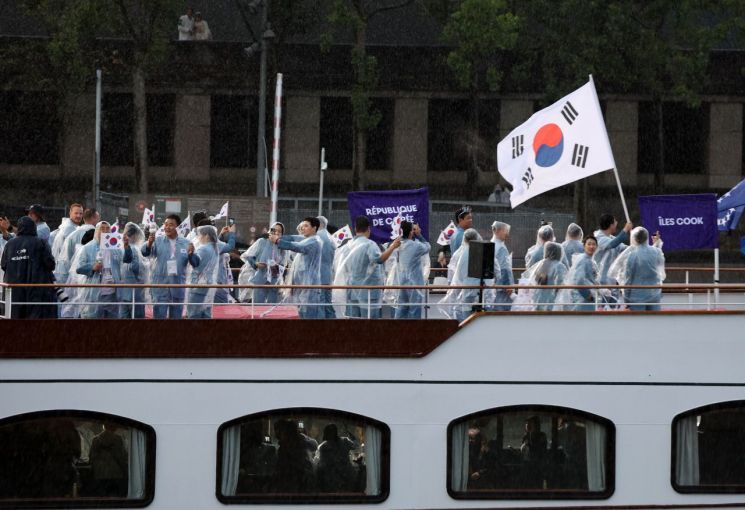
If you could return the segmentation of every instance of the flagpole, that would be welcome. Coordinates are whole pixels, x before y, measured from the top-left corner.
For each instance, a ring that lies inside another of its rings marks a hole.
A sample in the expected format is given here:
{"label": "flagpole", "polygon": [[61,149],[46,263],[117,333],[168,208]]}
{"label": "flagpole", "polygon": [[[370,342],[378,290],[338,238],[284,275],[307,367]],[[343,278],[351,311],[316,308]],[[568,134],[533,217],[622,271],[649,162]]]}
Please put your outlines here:
{"label": "flagpole", "polygon": [[[606,130],[606,135],[605,139],[607,144],[607,149],[613,163],[613,170],[624,212],[627,222],[630,222],[630,217],[624,195],[618,171],[616,166],[615,161],[609,139],[607,135],[607,128]],[[602,115],[602,111],[596,91],[592,74],[589,75],[589,80],[593,88],[594,97],[598,111]]]}

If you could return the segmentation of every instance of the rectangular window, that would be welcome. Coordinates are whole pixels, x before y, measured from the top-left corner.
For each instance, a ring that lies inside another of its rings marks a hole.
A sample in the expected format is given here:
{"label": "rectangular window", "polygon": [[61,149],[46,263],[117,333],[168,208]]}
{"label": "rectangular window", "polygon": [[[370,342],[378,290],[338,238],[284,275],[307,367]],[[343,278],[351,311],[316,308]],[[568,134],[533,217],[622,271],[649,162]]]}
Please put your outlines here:
{"label": "rectangular window", "polygon": [[291,501],[295,503],[370,503],[381,502],[387,498],[389,483],[389,453],[390,429],[384,424],[358,415],[325,409],[295,408],[252,415],[223,424],[218,431],[218,454],[219,474],[217,482],[218,498],[222,503],[279,503]]}
{"label": "rectangular window", "polygon": [[174,156],[175,95],[171,94],[147,94],[147,136],[149,164],[155,166],[173,166]]}
{"label": "rectangular window", "polygon": [[434,171],[465,171],[467,167],[467,136],[470,107],[469,100],[432,99],[429,101],[428,122],[428,169]]}
{"label": "rectangular window", "polygon": [[606,419],[576,410],[545,406],[515,406],[480,412],[452,422],[448,427],[449,463],[448,491],[455,499],[551,499],[555,498],[594,499],[608,498],[614,491],[614,426]]}
{"label": "rectangular window", "polygon": [[113,506],[125,508],[146,506],[152,501],[154,492],[155,446],[155,434],[152,427],[121,417],[84,411],[46,411],[10,417],[0,421],[0,505],[14,508],[27,507],[90,507]]}
{"label": "rectangular window", "polygon": [[9,91],[0,93],[0,110],[3,114],[0,124],[0,162],[8,164],[32,164],[55,165],[60,163],[58,137],[61,126],[58,119],[56,98],[52,93]]}
{"label": "rectangular window", "polygon": [[[255,167],[257,155],[258,105],[256,96],[222,95],[213,95],[211,99],[210,150],[210,167],[215,168],[240,168]],[[261,149],[266,150],[268,165],[271,165],[271,139],[267,138],[267,147]]]}
{"label": "rectangular window", "polygon": [[373,108],[381,114],[381,119],[377,126],[368,133],[366,164],[367,168],[371,170],[383,170],[391,168],[391,156],[393,141],[392,142],[394,127],[394,112],[395,100],[386,98],[373,98]]}
{"label": "rectangular window", "polygon": [[353,124],[351,99],[347,97],[322,97],[320,109],[320,146],[326,149],[325,154],[329,169],[351,169],[353,154]]}
{"label": "rectangular window", "polygon": [[120,93],[105,93],[102,99],[102,124],[101,147],[101,165],[106,166],[134,166],[134,107],[132,94]]}
{"label": "rectangular window", "polygon": [[[662,106],[664,171],[665,174],[689,174],[704,173],[706,164],[705,159],[708,136],[708,105],[702,105],[696,109],[679,102],[664,102]],[[639,102],[638,139],[638,167],[640,173],[654,174],[660,166],[658,135],[659,116],[653,101]]]}

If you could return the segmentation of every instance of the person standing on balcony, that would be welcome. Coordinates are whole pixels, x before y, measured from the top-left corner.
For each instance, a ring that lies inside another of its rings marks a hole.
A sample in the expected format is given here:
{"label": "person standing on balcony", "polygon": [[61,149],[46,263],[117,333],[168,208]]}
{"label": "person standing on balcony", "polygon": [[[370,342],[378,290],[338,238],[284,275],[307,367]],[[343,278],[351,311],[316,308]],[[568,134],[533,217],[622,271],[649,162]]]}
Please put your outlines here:
{"label": "person standing on balcony", "polygon": [[195,24],[192,7],[187,7],[186,13],[179,18],[178,26],[179,40],[181,41],[194,39],[194,24]]}

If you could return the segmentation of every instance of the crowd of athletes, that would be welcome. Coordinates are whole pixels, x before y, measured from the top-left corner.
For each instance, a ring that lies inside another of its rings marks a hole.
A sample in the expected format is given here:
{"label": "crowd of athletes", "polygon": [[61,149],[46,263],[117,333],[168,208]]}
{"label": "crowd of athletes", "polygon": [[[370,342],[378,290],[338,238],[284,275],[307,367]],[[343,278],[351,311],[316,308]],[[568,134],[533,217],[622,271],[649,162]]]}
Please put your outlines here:
{"label": "crowd of athletes", "polygon": [[[353,235],[338,244],[329,231],[326,217],[306,217],[291,234],[277,221],[242,253],[236,250],[235,226],[216,227],[204,211],[193,214],[190,232],[183,232],[179,215],[167,215],[161,228],[129,222],[121,226],[102,221],[97,211],[73,203],[58,229],[51,231],[44,220],[44,208],[33,204],[14,225],[0,212],[0,278],[10,284],[98,285],[77,287],[57,286],[14,287],[11,291],[11,318],[212,318],[216,308],[233,303],[251,303],[262,306],[262,315],[272,314],[276,306],[292,306],[300,318],[422,318],[425,304],[434,304],[423,289],[394,287],[399,286],[425,286],[431,272],[430,246],[417,224],[403,221],[399,237],[382,246],[370,239],[370,220],[363,216],[356,218]],[[585,237],[582,227],[572,223],[560,244],[550,223],[538,228],[535,244],[525,253],[525,270],[516,280],[508,245],[510,224],[494,220],[490,242],[494,243],[494,277],[487,280],[468,274],[469,246],[483,239],[473,227],[473,212],[465,206],[454,213],[455,232],[450,240],[450,263],[442,261],[442,252],[437,265],[447,269],[448,292],[437,304],[438,312],[461,321],[482,305],[487,310],[590,310],[627,307],[632,310],[659,310],[660,289],[556,289],[543,286],[564,285],[658,285],[666,278],[660,237],[627,222],[619,233],[617,220],[610,214],[601,215],[597,231]],[[122,247],[114,250],[101,248],[101,239],[114,230],[121,232]],[[146,284],[158,287],[109,287],[105,284]],[[535,288],[503,288],[517,283]],[[332,289],[336,286],[364,286],[356,289]],[[196,285],[190,288],[172,286],[185,284]],[[483,288],[458,288],[482,284]]]}

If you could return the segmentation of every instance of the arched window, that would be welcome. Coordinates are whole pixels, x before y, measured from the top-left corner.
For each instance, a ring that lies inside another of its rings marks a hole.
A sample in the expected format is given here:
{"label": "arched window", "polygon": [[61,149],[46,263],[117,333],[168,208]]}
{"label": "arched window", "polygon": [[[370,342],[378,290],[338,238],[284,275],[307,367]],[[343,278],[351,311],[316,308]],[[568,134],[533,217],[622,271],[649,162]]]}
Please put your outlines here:
{"label": "arched window", "polygon": [[568,408],[540,405],[523,405],[490,409],[458,418],[448,425],[448,492],[455,499],[481,499],[608,498],[614,491],[614,453],[615,427],[609,420],[586,412]]}
{"label": "arched window", "polygon": [[144,507],[152,501],[154,493],[155,447],[155,433],[152,427],[126,418],[97,412],[73,410],[51,410],[11,416],[0,420],[0,506],[17,508],[43,506],[47,508],[79,507]]}
{"label": "arched window", "polygon": [[389,483],[389,465],[390,429],[384,423],[359,415],[335,410],[312,408],[290,408],[257,413],[235,419],[221,425],[218,431],[218,474],[216,492],[218,499],[224,503],[267,502],[328,503],[347,502],[371,503],[384,501],[388,497]]}
{"label": "arched window", "polygon": [[731,401],[700,407],[677,415],[672,421],[672,444],[671,481],[675,490],[682,493],[745,493],[745,401]]}

